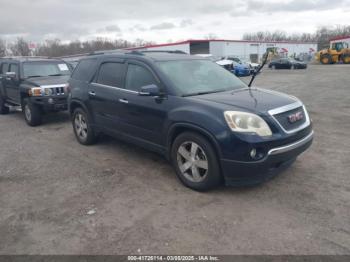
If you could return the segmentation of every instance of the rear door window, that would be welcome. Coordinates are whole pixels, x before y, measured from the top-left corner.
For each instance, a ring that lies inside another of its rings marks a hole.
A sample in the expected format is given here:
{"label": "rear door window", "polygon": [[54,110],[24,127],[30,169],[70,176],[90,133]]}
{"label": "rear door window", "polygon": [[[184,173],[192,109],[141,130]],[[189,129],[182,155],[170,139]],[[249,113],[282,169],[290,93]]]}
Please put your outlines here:
{"label": "rear door window", "polygon": [[131,64],[129,64],[126,79],[126,89],[138,92],[139,90],[140,92],[141,87],[153,84],[157,84],[157,82],[153,75],[149,70],[142,66]]}
{"label": "rear door window", "polygon": [[101,64],[99,72],[97,79],[97,83],[105,85],[114,87],[123,88],[123,84],[124,76],[125,66],[123,63],[113,62],[106,62],[102,64]]}

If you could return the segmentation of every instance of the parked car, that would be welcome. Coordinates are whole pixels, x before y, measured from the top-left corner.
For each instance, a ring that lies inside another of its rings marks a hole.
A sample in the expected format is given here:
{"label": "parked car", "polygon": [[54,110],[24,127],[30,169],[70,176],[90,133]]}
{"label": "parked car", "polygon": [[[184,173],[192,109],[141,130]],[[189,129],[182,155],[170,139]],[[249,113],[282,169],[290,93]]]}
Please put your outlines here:
{"label": "parked car", "polygon": [[256,71],[260,66],[260,64],[251,62],[250,60],[243,59],[233,56],[228,56],[224,58],[230,60],[231,60],[236,62],[240,64],[244,64],[249,66],[251,69]]}
{"label": "parked car", "polygon": [[67,110],[67,92],[66,87],[71,73],[69,65],[62,60],[36,57],[16,57],[12,58],[0,58],[0,114],[5,114],[9,113],[9,106],[21,106],[24,113],[24,117],[29,126],[36,126],[41,124],[43,112],[55,112],[63,110]]}
{"label": "parked car", "polygon": [[222,60],[216,61],[217,64],[223,67],[234,74],[239,77],[247,76],[251,75],[252,71],[249,66],[241,64],[238,63],[231,60],[227,60],[226,59]]}
{"label": "parked car", "polygon": [[68,100],[74,133],[78,142],[84,145],[93,144],[100,133],[105,133],[162,154],[171,162],[180,181],[187,187],[201,191],[213,188],[224,182],[228,185],[249,185],[264,182],[292,163],[304,151],[311,145],[313,138],[312,124],[305,107],[297,98],[273,91],[249,87],[235,76],[209,60],[201,57],[181,54],[154,53],[145,53],[136,51],[114,54],[95,55],[81,60],[77,66],[69,82],[70,91]]}
{"label": "parked car", "polygon": [[269,68],[274,69],[305,69],[307,68],[307,64],[301,61],[299,61],[289,58],[282,58],[280,59],[272,60],[269,64]]}

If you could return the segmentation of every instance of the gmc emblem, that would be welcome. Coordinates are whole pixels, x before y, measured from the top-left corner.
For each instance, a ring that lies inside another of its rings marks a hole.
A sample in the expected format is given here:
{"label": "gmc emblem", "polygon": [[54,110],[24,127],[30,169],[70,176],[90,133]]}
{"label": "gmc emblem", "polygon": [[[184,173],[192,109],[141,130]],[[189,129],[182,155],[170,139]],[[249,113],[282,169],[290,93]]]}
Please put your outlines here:
{"label": "gmc emblem", "polygon": [[304,117],[304,115],[302,111],[299,111],[299,112],[292,114],[288,116],[288,119],[290,123],[294,123],[303,119]]}

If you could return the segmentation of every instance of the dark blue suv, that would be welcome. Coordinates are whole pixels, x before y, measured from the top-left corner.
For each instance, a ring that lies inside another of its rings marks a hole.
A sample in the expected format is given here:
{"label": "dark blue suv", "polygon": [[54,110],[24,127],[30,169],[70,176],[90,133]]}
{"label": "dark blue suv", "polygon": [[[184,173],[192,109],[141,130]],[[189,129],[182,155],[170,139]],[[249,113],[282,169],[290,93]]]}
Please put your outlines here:
{"label": "dark blue suv", "polygon": [[313,138],[312,124],[303,103],[295,97],[273,91],[249,87],[231,73],[211,61],[199,57],[182,54],[158,53],[146,53],[132,51],[112,54],[95,54],[81,60],[74,72],[69,84],[69,105],[73,127],[77,140],[82,144],[86,145],[94,143],[99,133],[105,133],[123,139],[164,155],[173,165],[177,175],[184,185],[199,191],[208,190],[224,182],[228,185],[248,185],[257,184],[267,180],[295,161],[297,157],[311,145]]}

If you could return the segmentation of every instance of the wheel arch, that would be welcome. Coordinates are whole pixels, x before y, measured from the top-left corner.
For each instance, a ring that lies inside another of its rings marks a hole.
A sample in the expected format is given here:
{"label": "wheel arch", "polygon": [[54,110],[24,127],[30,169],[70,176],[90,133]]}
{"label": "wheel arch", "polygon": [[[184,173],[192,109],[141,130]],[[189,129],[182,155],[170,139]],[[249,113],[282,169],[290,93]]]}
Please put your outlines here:
{"label": "wheel arch", "polygon": [[216,153],[219,159],[217,160],[220,160],[221,156],[221,152],[220,147],[213,134],[211,133],[207,130],[199,126],[187,123],[177,123],[172,125],[169,129],[167,137],[167,158],[171,160],[171,149],[176,137],[185,132],[192,132],[196,133],[205,137],[212,146]]}

